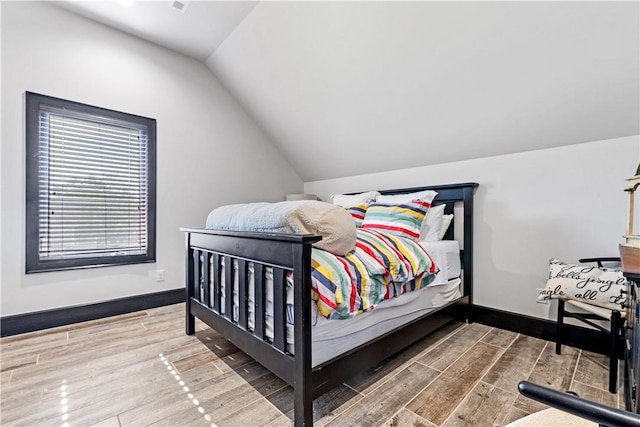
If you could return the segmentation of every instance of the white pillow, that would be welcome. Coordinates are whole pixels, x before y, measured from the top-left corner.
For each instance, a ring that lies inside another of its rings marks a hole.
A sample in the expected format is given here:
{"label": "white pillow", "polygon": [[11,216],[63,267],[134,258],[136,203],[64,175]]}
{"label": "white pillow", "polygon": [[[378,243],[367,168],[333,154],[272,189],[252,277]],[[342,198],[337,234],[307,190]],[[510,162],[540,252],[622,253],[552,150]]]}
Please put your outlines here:
{"label": "white pillow", "polygon": [[453,214],[444,214],[443,217],[442,225],[439,238],[441,240],[443,239],[453,219]]}
{"label": "white pillow", "polygon": [[367,204],[375,200],[381,194],[377,191],[369,191],[361,193],[352,195],[346,195],[342,194],[332,195],[330,199],[333,204],[348,208],[361,204]]}
{"label": "white pillow", "polygon": [[445,205],[441,203],[440,205],[432,206],[429,210],[426,217],[422,223],[419,241],[434,241],[441,240],[440,236],[442,228]]}
{"label": "white pillow", "polygon": [[552,258],[549,264],[549,277],[544,290],[540,292],[538,299],[543,300],[560,297],[614,310],[623,311],[625,306],[626,298],[626,280],[621,271],[602,268],[592,265],[567,264]]}
{"label": "white pillow", "polygon": [[424,201],[431,204],[433,200],[436,196],[437,192],[430,190],[426,190],[417,192],[393,195],[378,195],[376,198],[376,202],[381,203],[392,203],[396,204],[401,203],[407,203],[415,200],[419,200]]}

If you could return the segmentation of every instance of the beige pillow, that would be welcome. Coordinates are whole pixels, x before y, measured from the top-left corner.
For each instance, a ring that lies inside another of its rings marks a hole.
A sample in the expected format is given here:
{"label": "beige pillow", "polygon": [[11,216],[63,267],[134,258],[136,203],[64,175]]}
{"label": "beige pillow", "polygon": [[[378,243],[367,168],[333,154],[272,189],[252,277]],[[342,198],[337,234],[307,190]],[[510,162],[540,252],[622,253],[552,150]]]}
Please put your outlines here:
{"label": "beige pillow", "polygon": [[337,255],[343,255],[348,253],[355,247],[356,239],[356,225],[351,215],[341,206],[320,202],[313,202],[301,204],[288,216],[288,220],[291,226],[297,233],[322,235],[322,240],[313,245],[317,247]]}

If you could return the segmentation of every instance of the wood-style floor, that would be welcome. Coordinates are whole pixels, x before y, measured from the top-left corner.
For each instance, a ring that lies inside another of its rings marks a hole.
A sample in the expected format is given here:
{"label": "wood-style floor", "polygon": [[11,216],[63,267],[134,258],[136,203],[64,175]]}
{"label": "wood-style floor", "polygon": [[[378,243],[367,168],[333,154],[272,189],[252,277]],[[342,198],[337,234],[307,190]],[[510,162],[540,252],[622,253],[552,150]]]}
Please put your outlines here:
{"label": "wood-style floor", "polygon": [[[5,426],[263,426],[292,426],[293,398],[292,389],[198,320],[196,336],[184,335],[183,303],[54,329],[5,338],[0,341],[1,389],[0,425]],[[314,402],[315,426],[501,426],[545,407],[519,395],[516,387],[519,380],[526,379],[561,390],[573,390],[583,397],[612,406],[622,406],[622,392],[611,394],[606,391],[608,374],[606,357],[564,346],[562,356],[555,355],[553,343],[476,323],[470,324],[455,323],[447,326],[400,353],[377,368],[350,380]]]}

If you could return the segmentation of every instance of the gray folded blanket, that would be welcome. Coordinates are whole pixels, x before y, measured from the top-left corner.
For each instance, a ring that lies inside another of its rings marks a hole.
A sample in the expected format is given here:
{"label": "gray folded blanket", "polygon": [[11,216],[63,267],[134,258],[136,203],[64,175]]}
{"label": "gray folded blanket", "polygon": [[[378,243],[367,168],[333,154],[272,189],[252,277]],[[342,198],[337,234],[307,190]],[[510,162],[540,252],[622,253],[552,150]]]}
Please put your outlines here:
{"label": "gray folded blanket", "polygon": [[278,233],[311,234],[322,236],[322,240],[313,245],[317,247],[337,255],[343,255],[354,249],[356,240],[356,229],[354,220],[351,216],[343,207],[319,201],[290,201],[273,203],[261,202],[221,206],[211,211],[206,220],[206,228],[239,231],[256,231]]}

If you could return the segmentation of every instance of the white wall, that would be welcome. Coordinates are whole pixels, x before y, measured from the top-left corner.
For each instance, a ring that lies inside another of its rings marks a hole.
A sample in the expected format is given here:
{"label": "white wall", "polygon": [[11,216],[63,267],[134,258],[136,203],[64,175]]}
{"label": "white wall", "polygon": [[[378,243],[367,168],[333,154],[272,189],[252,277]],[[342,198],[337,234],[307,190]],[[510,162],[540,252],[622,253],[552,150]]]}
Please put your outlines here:
{"label": "white wall", "polygon": [[[587,1],[261,1],[208,59],[206,63],[281,149],[306,182],[477,158],[639,134],[640,46],[639,35],[639,2]],[[395,150],[393,156],[380,156],[391,147]],[[343,160],[359,158],[358,163]]]}
{"label": "white wall", "polygon": [[[283,200],[284,194],[301,192],[303,182],[270,142],[208,70],[204,64],[100,25],[43,2],[11,2],[1,1],[1,95],[1,207],[0,268],[2,316],[95,302],[183,287],[183,236],[178,228],[182,226],[203,226],[207,213],[214,207],[225,203],[262,200],[270,201]],[[24,91],[30,91],[157,119],[157,263],[26,275],[24,271],[24,162]],[[155,269],[165,269],[166,279],[162,282],[155,282]]]}
{"label": "white wall", "polygon": [[536,303],[537,288],[544,286],[548,269],[548,260],[553,257],[569,262],[576,262],[578,258],[592,256],[618,256],[618,246],[626,229],[627,195],[624,191],[624,180],[633,175],[640,161],[640,135],[562,147],[374,174],[305,183],[305,192],[318,194],[325,201],[333,193],[397,188],[463,182],[476,182],[480,184],[475,195],[474,250],[474,304],[542,318],[555,318],[554,305]]}

